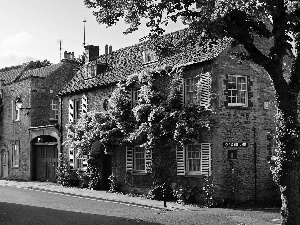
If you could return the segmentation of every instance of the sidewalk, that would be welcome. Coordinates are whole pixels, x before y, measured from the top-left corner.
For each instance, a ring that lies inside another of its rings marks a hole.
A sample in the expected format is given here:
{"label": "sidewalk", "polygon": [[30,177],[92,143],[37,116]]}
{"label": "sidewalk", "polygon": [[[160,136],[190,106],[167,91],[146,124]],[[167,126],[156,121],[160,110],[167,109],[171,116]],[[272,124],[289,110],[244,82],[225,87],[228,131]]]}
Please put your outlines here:
{"label": "sidewalk", "polygon": [[[138,197],[134,197],[126,195],[114,193],[109,193],[105,191],[95,190],[81,189],[74,187],[63,187],[51,182],[44,182],[32,181],[26,182],[16,181],[0,180],[0,186],[8,186],[26,189],[30,189],[39,190],[50,192],[82,197],[100,200],[104,200],[121,203],[127,204],[135,206],[139,206],[156,209],[161,209],[174,211],[177,210],[187,210],[196,211],[201,209],[199,208],[187,205],[183,205],[172,202],[167,202],[167,207],[164,207],[164,202],[160,201],[142,198]],[[201,210],[203,211],[203,207]]]}

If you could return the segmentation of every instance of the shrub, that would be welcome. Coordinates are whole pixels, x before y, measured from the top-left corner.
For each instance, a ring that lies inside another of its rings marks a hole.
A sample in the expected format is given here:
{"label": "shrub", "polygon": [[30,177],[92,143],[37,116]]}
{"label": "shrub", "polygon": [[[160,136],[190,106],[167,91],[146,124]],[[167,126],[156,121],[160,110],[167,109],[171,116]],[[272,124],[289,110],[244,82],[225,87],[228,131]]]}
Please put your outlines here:
{"label": "shrub", "polygon": [[[160,201],[164,200],[164,184],[159,184],[161,185],[157,185],[152,189],[148,192],[147,197],[147,198],[155,200],[160,200]],[[165,185],[165,193],[166,199],[167,201],[174,200],[173,190],[172,189],[169,185]]]}
{"label": "shrub", "polygon": [[63,186],[78,186],[79,182],[79,179],[76,173],[76,171],[70,169],[68,161],[62,156],[64,155],[60,155],[59,160],[59,164],[57,168],[56,169],[56,179],[57,183]]}

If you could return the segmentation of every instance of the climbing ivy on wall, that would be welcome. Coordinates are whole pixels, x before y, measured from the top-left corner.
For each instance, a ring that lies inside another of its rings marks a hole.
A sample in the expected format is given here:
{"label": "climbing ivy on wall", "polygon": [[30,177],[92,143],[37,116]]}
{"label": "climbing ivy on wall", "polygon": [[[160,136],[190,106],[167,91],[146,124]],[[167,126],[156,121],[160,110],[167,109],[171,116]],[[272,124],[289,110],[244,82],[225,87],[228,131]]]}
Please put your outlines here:
{"label": "climbing ivy on wall", "polygon": [[[172,174],[169,172],[161,173],[161,168],[166,166],[167,159],[172,160],[170,156],[170,149],[178,145],[183,145],[192,140],[199,141],[204,128],[209,129],[213,123],[212,116],[212,111],[207,107],[201,107],[197,104],[183,105],[183,84],[182,80],[185,69],[179,69],[162,68],[154,70],[145,70],[139,73],[127,77],[127,79],[119,83],[113,92],[110,101],[110,108],[107,113],[91,111],[81,117],[76,124],[68,124],[67,127],[69,131],[67,140],[64,144],[77,149],[79,154],[89,154],[94,141],[100,141],[105,147],[113,149],[117,145],[143,145],[147,151],[152,151],[153,158],[152,173],[156,181],[167,179],[166,174]],[[132,104],[132,87],[139,86],[138,99],[134,107]],[[174,168],[169,168],[175,172]]]}

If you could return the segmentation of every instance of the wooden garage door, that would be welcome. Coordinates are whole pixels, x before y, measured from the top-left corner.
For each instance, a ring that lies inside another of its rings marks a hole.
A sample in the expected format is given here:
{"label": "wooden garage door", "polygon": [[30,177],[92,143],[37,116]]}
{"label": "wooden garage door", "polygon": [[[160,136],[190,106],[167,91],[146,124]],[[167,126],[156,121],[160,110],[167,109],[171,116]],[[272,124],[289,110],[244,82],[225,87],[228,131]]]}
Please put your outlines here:
{"label": "wooden garage door", "polygon": [[56,175],[55,171],[57,167],[58,163],[58,154],[57,145],[35,145],[36,165],[35,171],[36,173],[36,180],[41,181],[50,181],[55,182],[56,180]]}

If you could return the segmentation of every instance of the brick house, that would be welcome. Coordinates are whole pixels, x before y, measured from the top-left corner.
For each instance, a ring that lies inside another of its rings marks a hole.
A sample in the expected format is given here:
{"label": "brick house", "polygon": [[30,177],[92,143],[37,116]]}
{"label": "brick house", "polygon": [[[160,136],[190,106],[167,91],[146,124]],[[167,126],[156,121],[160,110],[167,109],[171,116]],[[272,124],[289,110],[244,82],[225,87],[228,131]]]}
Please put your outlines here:
{"label": "brick house", "polygon": [[[174,149],[172,157],[176,158],[176,173],[177,177],[172,186],[181,186],[179,183],[203,187],[203,178],[210,174],[213,179],[215,192],[220,199],[234,199],[241,201],[267,200],[274,195],[269,160],[274,151],[273,135],[274,131],[274,117],[276,110],[273,90],[270,79],[261,68],[247,61],[241,61],[230,53],[241,51],[240,47],[232,46],[229,40],[224,41],[211,45],[208,51],[197,45],[185,45],[163,56],[156,56],[148,42],[142,43],[99,56],[98,46],[86,46],[86,52],[89,59],[83,67],[61,92],[62,114],[61,118],[62,136],[62,143],[66,140],[68,131],[65,125],[70,122],[75,122],[80,118],[81,112],[92,111],[107,111],[107,101],[117,82],[133,74],[141,72],[146,68],[181,68],[185,71],[182,80],[184,85],[183,94],[183,103],[191,102],[195,91],[192,87],[201,77],[204,90],[209,97],[204,97],[204,101],[208,101],[214,112],[215,123],[210,131],[204,132],[201,138],[201,143],[192,143],[182,148]],[[105,153],[105,148],[99,143],[95,143],[92,147],[93,151],[100,153],[102,158],[103,190],[108,187],[108,176],[113,172],[124,191],[143,193],[149,191],[153,184],[147,166],[151,158],[140,146],[121,146],[116,149],[116,167],[112,168],[111,155]],[[63,152],[69,157],[71,169],[84,169],[86,162],[85,158],[76,159],[76,149],[62,148]],[[186,34],[184,30],[165,35],[164,39],[171,40],[175,47]],[[132,102],[136,101],[136,93],[137,89],[132,87]]]}
{"label": "brick house", "polygon": [[0,70],[1,92],[0,148],[1,152],[0,173],[0,178],[23,180],[50,180],[55,181],[55,169],[57,162],[57,155],[60,150],[60,133],[58,125],[58,121],[59,99],[57,95],[64,85],[71,80],[77,70],[78,65],[72,60],[73,54],[65,52],[65,58],[61,63],[39,68],[33,66],[34,62],[26,63],[22,65],[6,68]]}

